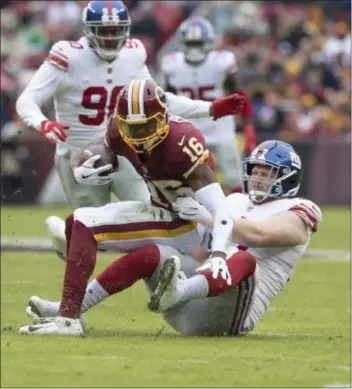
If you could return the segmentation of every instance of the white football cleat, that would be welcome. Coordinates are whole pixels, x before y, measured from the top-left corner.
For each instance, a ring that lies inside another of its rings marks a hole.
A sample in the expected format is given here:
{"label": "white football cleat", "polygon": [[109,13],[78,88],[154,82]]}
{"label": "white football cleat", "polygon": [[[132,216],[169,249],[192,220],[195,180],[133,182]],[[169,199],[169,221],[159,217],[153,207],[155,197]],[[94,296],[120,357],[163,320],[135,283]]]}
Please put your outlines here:
{"label": "white football cleat", "polygon": [[61,260],[66,260],[66,237],[65,233],[66,225],[64,220],[56,216],[49,216],[45,222],[48,235],[52,242],[53,248]]}
{"label": "white football cleat", "polygon": [[[53,318],[59,316],[60,301],[54,302],[48,300],[42,299],[37,296],[32,296],[29,300],[28,305],[26,308],[26,313],[29,318],[31,318],[34,323],[40,323],[46,318]],[[83,328],[85,329],[86,325],[85,323],[83,313],[80,317],[80,321]]]}
{"label": "white football cleat", "polygon": [[42,299],[38,296],[31,296],[28,303],[26,310],[27,315],[33,320],[35,321],[41,318],[52,317],[58,316],[59,312],[60,302],[52,302],[48,300]]}
{"label": "white football cleat", "polygon": [[84,336],[84,330],[81,323],[79,319],[75,319],[58,316],[59,317],[43,319],[37,324],[30,325],[21,327],[19,330],[20,334],[25,335],[46,335],[69,336]]}
{"label": "white football cleat", "polygon": [[180,263],[180,259],[176,256],[170,256],[164,263],[161,268],[157,286],[154,292],[150,297],[150,300],[148,304],[149,309],[155,312],[164,312],[168,309],[175,305],[179,302],[178,294],[176,292],[178,287],[184,279],[184,275],[180,271],[181,264]]}

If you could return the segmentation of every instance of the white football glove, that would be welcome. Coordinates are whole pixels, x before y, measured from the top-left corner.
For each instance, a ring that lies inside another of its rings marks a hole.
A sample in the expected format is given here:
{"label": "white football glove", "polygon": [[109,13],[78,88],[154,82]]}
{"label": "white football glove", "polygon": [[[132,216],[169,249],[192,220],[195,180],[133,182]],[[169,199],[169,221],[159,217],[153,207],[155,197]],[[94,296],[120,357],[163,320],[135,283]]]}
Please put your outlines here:
{"label": "white football glove", "polygon": [[196,272],[209,271],[213,272],[212,273],[212,279],[217,279],[220,274],[222,278],[226,281],[228,285],[231,285],[232,281],[230,273],[227,264],[226,260],[220,257],[213,257],[209,259],[204,263],[204,264],[196,269]]}
{"label": "white football glove", "polygon": [[211,228],[213,219],[210,213],[206,208],[191,197],[181,197],[176,199],[176,203],[173,204],[173,206],[176,211],[181,219],[189,221],[194,221],[203,225],[207,227]]}
{"label": "white football glove", "polygon": [[93,155],[86,161],[80,166],[75,168],[73,172],[75,178],[78,183],[85,185],[105,185],[111,182],[112,178],[112,174],[105,176],[101,176],[102,173],[110,171],[112,168],[112,164],[107,164],[103,166],[95,168],[94,166],[95,162],[99,160],[102,157],[99,155]]}

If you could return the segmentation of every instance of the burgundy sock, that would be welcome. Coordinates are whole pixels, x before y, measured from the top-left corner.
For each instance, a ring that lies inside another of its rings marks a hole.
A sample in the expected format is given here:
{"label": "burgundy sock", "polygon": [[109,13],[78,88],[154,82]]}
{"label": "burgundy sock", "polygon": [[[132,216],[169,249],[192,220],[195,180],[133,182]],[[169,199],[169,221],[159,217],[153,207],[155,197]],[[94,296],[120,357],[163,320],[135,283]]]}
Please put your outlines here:
{"label": "burgundy sock", "polygon": [[220,295],[227,291],[227,290],[236,286],[244,280],[248,278],[254,274],[256,267],[256,262],[254,257],[248,252],[241,251],[236,253],[227,261],[227,264],[232,280],[231,286],[227,284],[226,280],[223,280],[220,275],[216,280],[212,278],[212,272],[202,272],[201,274],[207,279],[209,287],[209,291],[208,296],[215,296]]}
{"label": "burgundy sock", "polygon": [[68,258],[70,247],[72,230],[74,222],[74,217],[73,213],[70,213],[68,217],[66,219],[65,229],[66,241],[67,242],[66,247],[66,258]]}
{"label": "burgundy sock", "polygon": [[62,316],[72,318],[78,318],[80,315],[82,302],[84,297],[86,288],[88,281],[94,270],[96,260],[97,244],[90,230],[79,221],[74,221],[70,214],[66,222],[66,230],[68,251],[65,274],[63,291],[59,313]]}
{"label": "burgundy sock", "polygon": [[112,263],[101,273],[100,273],[96,279],[101,286],[111,295],[120,292],[134,284],[138,280],[151,277],[160,263],[160,255],[158,247],[155,245],[150,244],[142,247],[116,260]]}

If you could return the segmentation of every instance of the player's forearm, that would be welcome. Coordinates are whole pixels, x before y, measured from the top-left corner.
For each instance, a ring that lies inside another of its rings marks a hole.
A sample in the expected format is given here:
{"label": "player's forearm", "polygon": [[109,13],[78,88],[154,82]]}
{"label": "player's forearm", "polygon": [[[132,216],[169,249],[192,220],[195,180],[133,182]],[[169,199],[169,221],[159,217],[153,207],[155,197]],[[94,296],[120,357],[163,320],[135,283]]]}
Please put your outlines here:
{"label": "player's forearm", "polygon": [[218,203],[214,219],[213,225],[213,229],[212,256],[219,256],[225,259],[229,244],[230,245],[234,221],[228,214],[227,205],[226,200]]}
{"label": "player's forearm", "polygon": [[198,100],[192,100],[184,96],[177,96],[172,93],[167,92],[167,96],[169,101],[171,113],[175,114],[186,119],[206,118],[212,116],[212,106],[211,102],[209,102]]}
{"label": "player's forearm", "polygon": [[307,227],[303,220],[299,216],[292,212],[285,212],[268,219],[254,222],[247,219],[236,219],[234,222],[232,237],[235,243],[241,244],[248,247],[252,247],[295,246],[300,245],[305,243],[307,239]]}
{"label": "player's forearm", "polygon": [[236,219],[234,223],[232,230],[232,239],[234,243],[243,245],[249,247],[262,247],[266,246],[266,236],[265,232],[259,223],[255,223],[246,219]]}
{"label": "player's forearm", "polygon": [[49,119],[42,113],[41,108],[39,104],[33,97],[30,92],[24,91],[19,97],[16,102],[16,111],[19,116],[27,126],[32,127],[38,130],[40,129],[40,124],[45,121]]}

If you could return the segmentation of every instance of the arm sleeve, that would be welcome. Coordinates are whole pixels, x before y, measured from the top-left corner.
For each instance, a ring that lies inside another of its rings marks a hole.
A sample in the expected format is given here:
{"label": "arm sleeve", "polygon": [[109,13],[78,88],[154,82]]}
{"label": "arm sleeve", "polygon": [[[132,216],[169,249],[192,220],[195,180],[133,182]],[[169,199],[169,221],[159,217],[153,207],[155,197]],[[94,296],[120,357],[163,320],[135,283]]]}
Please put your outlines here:
{"label": "arm sleeve", "polygon": [[44,103],[54,96],[58,87],[63,80],[66,74],[65,71],[59,69],[47,61],[45,61],[40,67],[35,74],[25,89],[16,101],[16,110],[21,119],[25,122],[26,125],[33,127],[39,130],[41,122],[49,119],[42,113],[41,108],[42,104]]}
{"label": "arm sleeve", "polygon": [[200,100],[192,100],[184,96],[177,96],[170,92],[166,92],[168,98],[170,111],[174,114],[187,119],[203,118],[210,117],[210,112],[211,102],[208,102]]}

